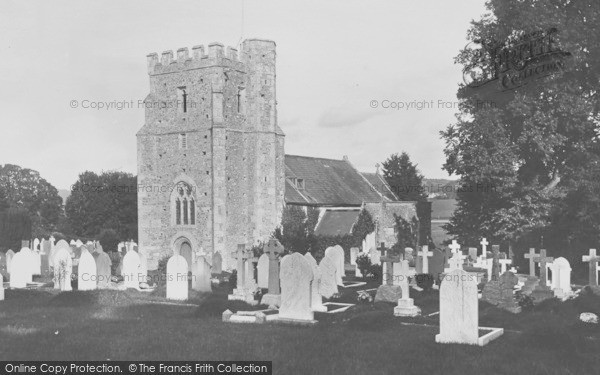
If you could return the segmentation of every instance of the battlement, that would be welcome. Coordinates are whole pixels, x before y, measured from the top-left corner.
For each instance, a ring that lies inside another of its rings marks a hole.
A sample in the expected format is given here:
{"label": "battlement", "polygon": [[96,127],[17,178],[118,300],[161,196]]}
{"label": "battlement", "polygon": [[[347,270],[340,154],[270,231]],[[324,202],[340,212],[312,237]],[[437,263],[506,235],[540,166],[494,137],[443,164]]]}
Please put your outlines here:
{"label": "battlement", "polygon": [[172,50],[164,51],[159,58],[158,53],[151,53],[147,55],[148,71],[149,74],[167,73],[189,68],[222,64],[227,64],[227,59],[229,63],[240,63],[237,49],[233,47],[227,47],[225,50],[223,44],[214,42],[208,45],[207,54],[203,45],[197,45],[193,47],[191,57],[187,47],[178,48],[175,56]]}

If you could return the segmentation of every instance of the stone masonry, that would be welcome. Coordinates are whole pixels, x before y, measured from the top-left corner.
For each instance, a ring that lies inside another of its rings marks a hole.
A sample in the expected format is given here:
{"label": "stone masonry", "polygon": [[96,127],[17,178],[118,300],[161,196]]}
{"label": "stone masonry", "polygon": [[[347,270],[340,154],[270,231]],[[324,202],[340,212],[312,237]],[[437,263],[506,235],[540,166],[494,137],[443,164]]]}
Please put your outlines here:
{"label": "stone masonry", "polygon": [[224,268],[234,268],[230,253],[240,244],[251,246],[258,240],[265,241],[280,222],[284,201],[284,135],[277,123],[276,94],[276,47],[273,41],[250,39],[241,43],[241,51],[215,43],[209,44],[206,52],[203,46],[193,47],[191,57],[187,48],[180,48],[175,56],[172,51],[163,52],[161,58],[155,53],[148,55],[148,72],[150,79],[150,92],[145,101],[145,123],[137,135],[138,167],[138,203],[139,251],[147,256],[149,269],[156,269],[159,258],[178,252],[220,252],[223,256]]}

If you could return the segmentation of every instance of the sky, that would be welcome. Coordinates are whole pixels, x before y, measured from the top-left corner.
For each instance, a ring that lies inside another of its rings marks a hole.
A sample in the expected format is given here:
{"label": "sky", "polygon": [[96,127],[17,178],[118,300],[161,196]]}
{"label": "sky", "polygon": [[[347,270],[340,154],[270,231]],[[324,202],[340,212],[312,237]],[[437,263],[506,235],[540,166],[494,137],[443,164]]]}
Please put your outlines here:
{"label": "sky", "polygon": [[24,1],[0,0],[0,164],[13,164],[39,171],[42,177],[59,189],[68,189],[83,171],[121,171],[137,174],[136,133],[144,122],[144,108],[82,108],[92,104],[143,100],[149,92],[146,57],[149,53],[220,42],[227,46],[238,46],[243,38],[273,39],[277,45],[277,83],[278,123],[286,135],[285,152],[289,154],[340,159],[346,155],[358,170],[369,172],[393,153],[407,152],[426,178],[448,178],[442,168],[445,158],[439,132],[455,121],[457,88],[462,79],[461,66],[454,64],[454,58],[467,43],[466,37],[470,22],[485,13],[484,0],[436,1],[331,0],[123,1]]}

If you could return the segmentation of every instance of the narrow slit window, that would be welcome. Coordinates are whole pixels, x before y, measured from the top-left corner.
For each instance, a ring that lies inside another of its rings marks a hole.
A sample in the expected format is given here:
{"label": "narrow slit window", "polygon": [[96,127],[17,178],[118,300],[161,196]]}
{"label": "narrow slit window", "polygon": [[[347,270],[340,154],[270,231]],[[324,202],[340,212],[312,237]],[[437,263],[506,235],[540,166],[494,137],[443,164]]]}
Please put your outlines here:
{"label": "narrow slit window", "polygon": [[188,203],[187,199],[184,199],[183,202],[183,224],[186,225],[188,224]]}
{"label": "narrow slit window", "polygon": [[176,224],[179,225],[181,224],[181,203],[179,199],[176,199],[175,215],[176,217]]}

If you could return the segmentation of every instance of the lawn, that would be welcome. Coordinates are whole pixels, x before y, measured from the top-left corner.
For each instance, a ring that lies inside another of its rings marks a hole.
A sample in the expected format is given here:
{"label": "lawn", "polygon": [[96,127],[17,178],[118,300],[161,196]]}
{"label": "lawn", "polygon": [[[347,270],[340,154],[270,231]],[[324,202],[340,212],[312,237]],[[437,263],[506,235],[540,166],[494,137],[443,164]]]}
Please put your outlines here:
{"label": "lawn", "polygon": [[[516,316],[484,303],[480,303],[480,326],[505,327],[505,334],[485,347],[436,344],[434,338],[439,329],[439,315],[410,318],[393,317],[393,305],[384,303],[355,305],[346,312],[337,314],[315,314],[319,323],[312,327],[287,326],[276,324],[254,325],[221,323],[221,313],[228,308],[234,311],[250,308],[243,303],[226,301],[228,286],[224,285],[209,294],[194,295],[191,304],[161,304],[168,301],[158,295],[149,296],[137,291],[103,291],[58,293],[50,289],[32,290],[6,290],[6,301],[0,302],[0,360],[272,360],[275,374],[567,374],[593,374],[600,370],[600,326],[578,322],[578,314],[584,311],[600,314],[600,297],[585,295],[567,302],[549,301]],[[425,315],[438,312],[438,295],[436,290],[411,293]],[[356,290],[375,287],[371,281],[367,286],[342,289],[341,302],[355,302]]]}

